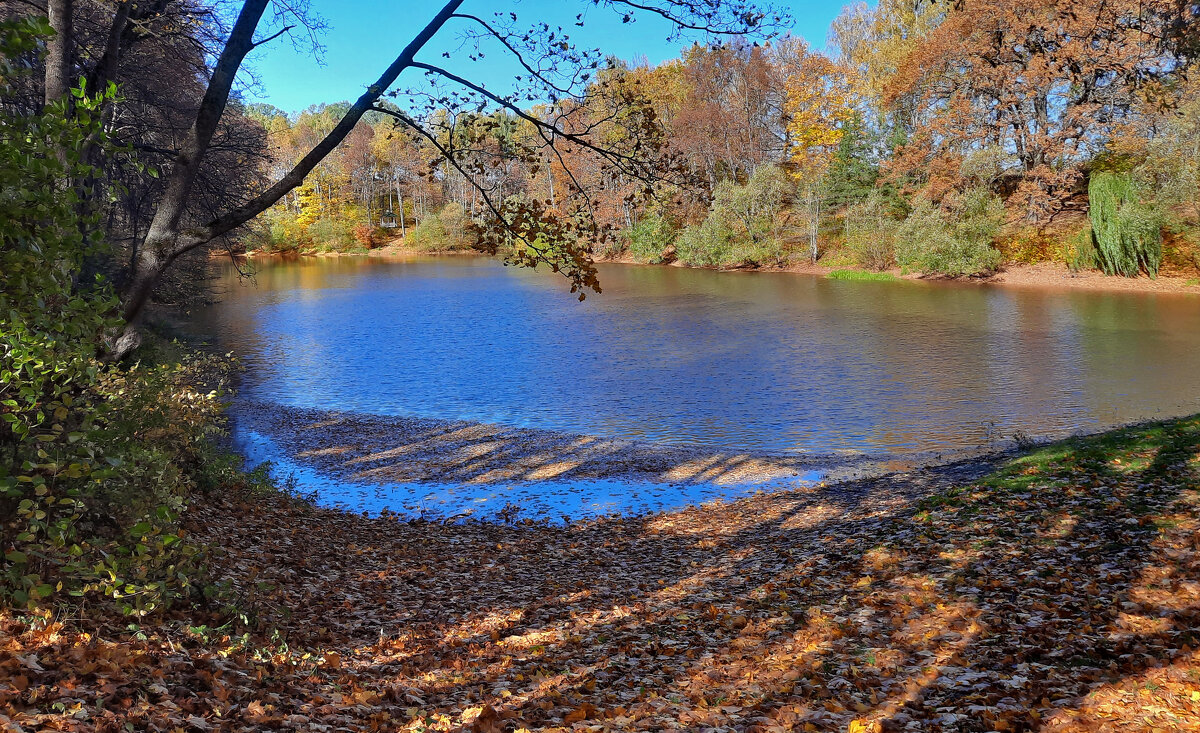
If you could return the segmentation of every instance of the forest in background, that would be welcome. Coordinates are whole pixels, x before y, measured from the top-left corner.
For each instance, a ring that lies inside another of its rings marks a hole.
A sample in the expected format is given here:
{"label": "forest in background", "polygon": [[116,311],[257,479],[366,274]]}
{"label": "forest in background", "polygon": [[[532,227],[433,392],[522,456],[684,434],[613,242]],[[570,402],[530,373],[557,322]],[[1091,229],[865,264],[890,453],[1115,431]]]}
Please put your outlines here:
{"label": "forest in background", "polygon": [[[760,44],[741,40],[686,48],[679,58],[656,66],[608,58],[583,97],[511,111],[427,106],[423,115],[434,136],[420,136],[384,112],[368,113],[343,143],[241,241],[247,249],[271,252],[364,251],[401,238],[403,248],[428,252],[471,249],[491,206],[532,201],[568,217],[583,207],[601,225],[590,246],[593,257],[730,268],[820,264],[951,275],[989,274],[1003,263],[1057,262],[1127,276],[1200,270],[1200,85],[1183,55],[1166,51],[1152,6],[1137,3],[969,2],[885,0],[873,8],[861,3],[847,6],[831,28],[828,54],[787,35]],[[277,178],[338,122],[349,103],[321,105],[290,115],[264,104],[247,105],[244,116],[264,129],[269,149],[263,175]],[[533,121],[564,118],[578,129],[620,146],[654,144],[665,173],[652,185],[587,157],[569,144],[553,147]],[[654,126],[627,124],[636,113]]]}

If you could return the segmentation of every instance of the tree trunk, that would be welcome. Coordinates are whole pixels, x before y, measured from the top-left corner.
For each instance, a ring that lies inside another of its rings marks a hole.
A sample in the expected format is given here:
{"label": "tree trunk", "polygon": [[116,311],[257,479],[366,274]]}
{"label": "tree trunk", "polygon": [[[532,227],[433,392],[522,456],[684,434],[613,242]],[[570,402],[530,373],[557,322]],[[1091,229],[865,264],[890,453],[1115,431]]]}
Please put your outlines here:
{"label": "tree trunk", "polygon": [[108,83],[116,79],[119,63],[123,49],[122,42],[129,24],[131,8],[131,0],[122,0],[117,6],[109,32],[104,51],[99,61],[88,78],[87,90],[91,93],[103,92]]}
{"label": "tree trunk", "polygon": [[398,181],[396,182],[396,191],[399,208],[399,219],[402,237],[406,237],[406,225],[404,207],[404,200]]}
{"label": "tree trunk", "polygon": [[106,358],[119,360],[138,345],[137,329],[145,307],[162,274],[179,256],[239,227],[264,211],[303,182],[304,178],[350,133],[361,118],[413,61],[416,54],[451,17],[464,0],[450,0],[401,52],[375,83],[360,96],[334,128],[279,181],[242,206],[200,226],[184,228],[183,219],[192,188],[228,101],[234,78],[246,56],[256,45],[252,36],[270,0],[245,0],[226,43],[217,60],[194,122],[179,151],[122,299],[121,309],[125,327],[123,333],[111,343]]}
{"label": "tree trunk", "polygon": [[818,248],[819,221],[820,209],[820,200],[815,188],[810,188],[808,194],[809,216],[809,225],[810,257],[813,264],[817,262],[819,253]]}
{"label": "tree trunk", "polygon": [[45,76],[44,103],[48,106],[63,99],[69,93],[72,61],[74,0],[49,0],[47,7],[48,20],[55,35],[48,40]]}

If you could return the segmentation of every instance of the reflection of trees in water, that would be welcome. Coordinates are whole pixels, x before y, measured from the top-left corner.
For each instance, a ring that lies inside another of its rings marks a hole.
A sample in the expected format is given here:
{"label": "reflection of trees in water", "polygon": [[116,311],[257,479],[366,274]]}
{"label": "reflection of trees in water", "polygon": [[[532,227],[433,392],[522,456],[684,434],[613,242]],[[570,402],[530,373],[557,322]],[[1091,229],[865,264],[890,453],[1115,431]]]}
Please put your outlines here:
{"label": "reflection of trees in water", "polygon": [[1072,304],[1079,314],[1079,339],[1085,354],[1083,360],[1083,394],[1093,414],[1104,422],[1169,415],[1173,412],[1194,409],[1200,390],[1200,346],[1193,337],[1200,332],[1200,311],[1195,298],[1147,295],[1091,294],[1090,298],[1072,298]]}
{"label": "reflection of trees in water", "polygon": [[788,273],[721,273],[672,267],[601,266],[605,294],[580,305],[556,290],[550,273],[515,272],[483,259],[393,263],[355,257],[259,267],[257,289],[242,286],[214,311],[232,334],[224,343],[264,357],[281,401],[324,407],[460,418],[611,435],[778,450],[800,446],[808,449],[971,446],[1021,431],[1032,435],[1148,417],[1175,408],[1198,392],[1200,316],[1189,299],[1127,294],[1050,292],[934,283],[842,283]]}

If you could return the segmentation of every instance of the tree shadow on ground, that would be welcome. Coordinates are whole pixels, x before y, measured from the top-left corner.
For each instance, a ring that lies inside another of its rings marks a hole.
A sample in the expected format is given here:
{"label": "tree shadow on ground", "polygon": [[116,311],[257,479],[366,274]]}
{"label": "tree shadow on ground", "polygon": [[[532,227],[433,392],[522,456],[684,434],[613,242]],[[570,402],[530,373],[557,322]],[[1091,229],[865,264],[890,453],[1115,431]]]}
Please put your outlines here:
{"label": "tree shadow on ground", "polygon": [[246,404],[239,408],[238,420],[251,429],[270,435],[287,453],[319,469],[349,480],[398,483],[430,481],[446,484],[484,484],[502,482],[597,479],[617,477],[671,484],[720,484],[790,478],[817,466],[848,465],[865,462],[863,457],[832,455],[735,453],[714,448],[696,448],[471,422],[367,415],[265,405]]}
{"label": "tree shadow on ground", "polygon": [[[808,724],[833,731],[857,721],[868,727],[961,730],[1060,729],[1125,711],[1100,711],[1087,696],[1187,655],[1197,628],[1195,543],[1170,547],[1160,523],[1195,521],[1195,506],[1180,494],[1196,487],[1196,424],[1163,430],[1162,446],[1141,452],[1112,442],[1054,449],[1050,465],[1018,461],[980,487],[967,483],[957,495],[922,503],[917,499],[929,489],[904,483],[938,481],[939,471],[867,481],[829,491],[787,495],[641,520],[635,524],[563,530],[568,540],[524,552],[500,547],[484,572],[443,582],[474,609],[371,647],[377,662],[359,671],[361,679],[409,685],[425,710],[462,724],[466,707],[532,728],[590,721],[617,729],[673,727],[791,730]],[[1158,706],[1164,725],[1194,710],[1188,698]],[[528,583],[532,566],[546,573],[542,583]]]}
{"label": "tree shadow on ground", "polygon": [[[1185,728],[1200,719],[1193,691],[1200,673],[1194,654],[1200,619],[1200,417],[1046,447],[1001,468],[969,463],[697,507],[674,513],[555,526],[412,522],[364,517],[277,500],[248,500],[198,511],[192,519],[200,536],[225,547],[224,567],[229,578],[293,647],[322,651],[302,670],[199,653],[189,658],[199,681],[186,702],[202,721],[230,730],[318,725],[351,730],[477,730],[548,729],[770,731],[803,730],[1132,730]],[[137,675],[172,674],[181,652],[176,648],[138,657]],[[150,690],[129,682],[131,699],[145,699],[136,726],[171,719]]]}

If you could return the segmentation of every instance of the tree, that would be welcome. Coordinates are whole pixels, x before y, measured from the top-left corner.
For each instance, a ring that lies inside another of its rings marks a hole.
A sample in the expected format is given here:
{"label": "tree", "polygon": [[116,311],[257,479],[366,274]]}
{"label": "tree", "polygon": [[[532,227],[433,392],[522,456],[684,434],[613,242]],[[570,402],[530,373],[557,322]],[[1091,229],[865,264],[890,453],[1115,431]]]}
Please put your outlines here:
{"label": "tree", "polygon": [[1157,275],[1162,256],[1161,220],[1157,213],[1141,199],[1141,190],[1130,174],[1108,171],[1094,173],[1089,184],[1089,211],[1098,263],[1105,274],[1135,277],[1143,270],[1152,277]]}
{"label": "tree", "polygon": [[913,123],[914,101],[912,95],[895,97],[886,108],[881,102],[889,92],[893,79],[906,60],[923,44],[927,36],[942,22],[951,5],[950,0],[880,0],[874,8],[861,1],[847,5],[831,25],[830,34],[838,62],[855,71],[852,80],[855,94],[882,118],[871,122],[882,124],[885,117],[891,117],[889,125],[907,135]]}
{"label": "tree", "polygon": [[674,116],[672,129],[674,144],[704,176],[711,188],[724,179],[745,182],[757,167],[777,156],[783,144],[772,128],[772,122],[778,118],[773,100],[779,86],[766,48],[742,40],[713,47],[696,45],[684,51],[682,67],[686,93],[681,106]]}
{"label": "tree", "polygon": [[48,43],[44,91],[44,98],[46,107],[65,99],[71,86],[70,77],[73,36],[71,29],[73,24],[74,0],[49,0],[47,7],[47,17],[53,34]]}
{"label": "tree", "polygon": [[1044,222],[1060,210],[1082,175],[1081,164],[1101,150],[1115,128],[1135,112],[1137,100],[1149,81],[1171,77],[1181,69],[1181,61],[1153,39],[1167,35],[1179,11],[1172,0],[1070,0],[1039,0],[1017,3],[1000,0],[959,0],[919,44],[909,50],[885,86],[882,99],[892,109],[912,107],[914,131],[894,166],[902,171],[927,171],[927,193],[936,199],[961,185],[959,172],[964,155],[980,148],[996,146],[1012,151],[1017,166],[1009,203],[1027,222]]}
{"label": "tree", "polygon": [[842,134],[836,150],[830,163],[826,188],[829,202],[835,206],[848,206],[865,200],[875,188],[879,177],[879,170],[876,157],[873,135],[868,129],[861,113],[856,110],[842,123]]}
{"label": "tree", "polygon": [[[201,218],[190,214],[188,206],[227,110],[238,74],[249,53],[291,28],[287,25],[266,36],[256,35],[273,0],[245,0],[235,18],[213,65],[193,119],[166,172],[163,190],[155,202],[149,228],[141,238],[121,300],[121,313],[126,326],[111,348],[113,358],[129,353],[139,342],[138,325],[148,300],[164,276],[181,257],[244,225],[300,185],[304,178],[345,139],[369,110],[387,114],[429,141],[450,166],[461,169],[463,163],[417,116],[379,105],[381,99],[405,71],[415,70],[455,90],[434,98],[441,105],[483,105],[504,109],[532,124],[550,148],[559,143],[588,151],[605,166],[634,178],[654,179],[654,167],[646,164],[653,153],[647,145],[614,151],[590,136],[588,129],[570,128],[581,104],[563,105],[563,111],[548,120],[534,118],[521,109],[515,96],[500,95],[434,64],[418,61],[417,55],[433,36],[451,23],[463,24],[477,37],[496,40],[522,63],[527,73],[519,79],[533,93],[559,99],[577,99],[606,91],[586,86],[601,63],[599,53],[579,49],[559,30],[543,25],[533,29],[519,29],[504,16],[488,19],[460,10],[465,0],[452,0],[444,4],[319,142],[277,181],[236,206]],[[638,13],[649,13],[671,21],[680,29],[713,34],[731,34],[774,29],[783,21],[742,0],[721,2],[597,0],[596,4],[616,10],[630,20]],[[493,217],[494,229],[529,241],[527,262],[544,262],[570,277],[573,290],[599,287],[585,249],[568,244],[563,247],[537,235],[539,228],[553,227],[542,207],[514,208],[494,200],[481,188],[480,193]],[[111,37],[120,38],[136,6],[128,0],[118,4],[125,18],[114,18]],[[303,7],[277,0],[275,18],[304,20]],[[63,29],[62,39],[70,39],[71,29]]]}
{"label": "tree", "polygon": [[[40,73],[20,77],[6,105],[11,112],[29,115],[41,111],[48,100],[67,100],[66,113],[73,114],[73,104],[66,88],[80,85],[89,95],[104,91],[111,81],[119,85],[120,93],[106,98],[100,112],[105,133],[115,146],[103,154],[95,143],[87,140],[81,152],[91,167],[87,176],[71,181],[79,199],[102,202],[106,209],[99,225],[109,246],[90,255],[86,270],[103,273],[119,287],[128,283],[130,262],[134,260],[165,184],[157,172],[169,168],[177,153],[176,142],[185,136],[194,119],[208,73],[207,59],[219,51],[227,20],[217,6],[190,0],[70,0],[0,0],[0,12],[6,17],[52,17],[58,30],[45,41],[46,53],[24,59]],[[188,218],[202,218],[238,204],[262,186],[265,134],[261,124],[247,116],[235,101],[223,115],[188,202]],[[156,297],[173,300],[197,291],[206,259],[195,255],[181,259],[160,281]]]}
{"label": "tree", "polygon": [[1144,124],[1129,128],[1121,138],[1110,142],[1107,151],[1135,163],[1135,175],[1145,181],[1157,204],[1180,219],[1185,226],[1200,227],[1200,79],[1194,75],[1178,88],[1177,94],[1166,108],[1153,110],[1145,116]]}
{"label": "tree", "polygon": [[788,127],[791,145],[791,160],[795,176],[801,186],[808,228],[811,261],[815,263],[818,257],[818,238],[822,199],[821,189],[844,134],[845,127],[854,117],[848,80],[849,74],[826,56],[809,52],[802,57],[786,83],[787,99],[785,106],[789,119]]}

